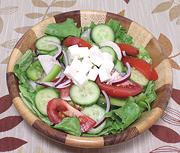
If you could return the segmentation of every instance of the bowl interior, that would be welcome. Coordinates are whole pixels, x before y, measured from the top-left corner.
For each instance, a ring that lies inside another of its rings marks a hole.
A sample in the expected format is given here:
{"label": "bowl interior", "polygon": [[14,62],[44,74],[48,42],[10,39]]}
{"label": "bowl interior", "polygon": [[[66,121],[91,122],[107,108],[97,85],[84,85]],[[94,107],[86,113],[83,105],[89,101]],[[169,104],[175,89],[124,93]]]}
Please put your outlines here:
{"label": "bowl interior", "polygon": [[[161,116],[167,104],[170,97],[172,86],[172,78],[171,67],[168,61],[168,59],[164,59],[163,53],[158,42],[151,33],[137,23],[130,20],[126,18],[109,12],[93,11],[81,10],[83,11],[75,11],[64,13],[49,18],[39,23],[26,32],[18,42],[12,52],[7,68],[7,81],[9,92],[13,99],[13,102],[16,108],[24,119],[33,127],[38,131],[54,140],[64,144],[76,147],[89,148],[94,148],[117,144],[124,141],[128,140],[140,134],[152,126]],[[19,95],[18,82],[13,72],[14,66],[18,58],[24,54],[26,50],[30,48],[34,50],[35,48],[34,44],[36,39],[44,35],[44,30],[49,23],[58,23],[66,20],[68,18],[72,18],[76,21],[78,26],[82,26],[89,25],[92,21],[96,23],[104,23],[108,21],[112,18],[120,21],[127,31],[134,39],[134,44],[138,46],[144,46],[148,51],[153,60],[153,66],[157,70],[159,78],[156,82],[156,86],[157,98],[152,105],[152,110],[144,112],[138,120],[122,133],[114,135],[110,135],[102,137],[79,137],[73,136],[57,130],[51,128],[44,123],[29,110],[23,102]]]}

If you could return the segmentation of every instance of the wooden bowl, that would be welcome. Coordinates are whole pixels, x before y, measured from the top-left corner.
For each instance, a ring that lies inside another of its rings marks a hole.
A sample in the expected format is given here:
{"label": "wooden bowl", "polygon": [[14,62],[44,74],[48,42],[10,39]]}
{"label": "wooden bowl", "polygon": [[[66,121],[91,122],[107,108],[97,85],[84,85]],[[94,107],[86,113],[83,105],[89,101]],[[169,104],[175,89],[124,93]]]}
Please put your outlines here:
{"label": "wooden bowl", "polygon": [[[60,14],[49,18],[39,23],[26,32],[18,42],[12,52],[7,68],[7,82],[8,88],[14,104],[16,108],[23,118],[34,128],[41,133],[58,142],[71,146],[83,148],[98,148],[106,146],[113,145],[126,141],[135,137],[142,133],[151,127],[161,116],[167,104],[171,94],[172,86],[172,74],[171,67],[167,59],[163,59],[163,53],[160,46],[158,42],[151,33],[141,26],[135,22],[131,20],[121,16],[112,13],[106,12],[96,11],[79,10]],[[157,98],[152,105],[152,110],[144,112],[139,119],[123,132],[118,134],[105,136],[101,137],[79,137],[75,136],[53,129],[43,122],[28,109],[20,97],[19,92],[18,85],[18,81],[14,74],[13,69],[16,62],[18,58],[22,56],[28,48],[34,49],[34,44],[37,39],[38,38],[44,35],[43,32],[46,27],[49,23],[57,23],[62,22],[66,20],[66,18],[72,18],[76,21],[78,26],[84,26],[90,24],[92,21],[96,23],[103,23],[107,22],[110,18],[120,21],[123,26],[125,27],[128,32],[134,39],[136,45],[140,45],[145,47],[148,51],[153,60],[153,65],[157,71],[159,77],[156,82],[156,86]]]}

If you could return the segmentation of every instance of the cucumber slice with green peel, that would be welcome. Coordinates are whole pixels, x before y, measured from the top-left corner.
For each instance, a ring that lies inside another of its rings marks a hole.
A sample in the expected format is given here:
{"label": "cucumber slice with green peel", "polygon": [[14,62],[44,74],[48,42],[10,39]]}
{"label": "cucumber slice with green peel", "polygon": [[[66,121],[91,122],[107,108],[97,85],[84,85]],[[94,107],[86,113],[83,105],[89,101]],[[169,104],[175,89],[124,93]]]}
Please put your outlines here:
{"label": "cucumber slice with green peel", "polygon": [[47,43],[50,42],[54,42],[58,44],[60,44],[60,40],[56,37],[52,36],[44,36],[40,38],[36,41],[36,45],[35,43],[37,49],[40,50],[49,52],[50,51],[56,50],[59,48],[55,45]]}
{"label": "cucumber slice with green peel", "polygon": [[39,61],[38,60],[34,62],[29,66],[29,67],[26,72],[27,76],[30,80],[36,81],[40,79],[42,76],[44,72],[44,71]]}
{"label": "cucumber slice with green peel", "polygon": [[[101,107],[96,104],[93,105],[88,107],[86,107],[82,110],[82,114],[83,113],[91,118],[97,122],[105,115],[106,111]],[[105,122],[104,122],[96,128],[92,128],[88,133],[94,134],[98,133],[104,128],[105,124]]]}
{"label": "cucumber slice with green peel", "polygon": [[49,101],[55,98],[59,98],[59,94],[56,89],[52,88],[47,88],[43,89],[37,92],[36,96],[35,97],[35,104],[37,108],[43,115],[47,116],[47,106]]}
{"label": "cucumber slice with green peel", "polygon": [[125,68],[122,62],[120,61],[118,59],[114,68],[116,71],[120,73],[125,71]]}
{"label": "cucumber slice with green peel", "polygon": [[54,50],[50,51],[38,50],[38,54],[43,55],[49,55],[54,56],[58,50],[58,48],[57,48]]}
{"label": "cucumber slice with green peel", "polygon": [[108,46],[104,46],[106,47],[102,47],[101,50],[103,52],[110,53],[108,54],[112,55],[113,59],[113,62],[116,63],[117,61],[117,57],[116,52],[113,50],[114,49]]}
{"label": "cucumber slice with green peel", "polygon": [[100,95],[100,90],[96,83],[91,81],[87,81],[87,82],[83,84],[85,85],[78,87],[80,86],[74,85],[72,86],[70,90],[70,96],[73,102],[74,102],[81,105],[90,105],[96,103]]}
{"label": "cucumber slice with green peel", "polygon": [[114,41],[115,37],[113,30],[107,25],[103,24],[99,24],[93,28],[91,33],[91,37],[95,43],[99,44],[103,42],[110,41]]}
{"label": "cucumber slice with green peel", "polygon": [[52,69],[41,81],[44,82],[48,82],[54,80],[56,77],[61,71],[61,67],[62,66],[58,65],[55,64]]}
{"label": "cucumber slice with green peel", "polygon": [[110,97],[110,99],[111,105],[118,106],[124,106],[126,104],[126,100],[114,98],[112,97]]}
{"label": "cucumber slice with green peel", "polygon": [[149,80],[147,79],[146,78],[144,75],[137,70],[133,68],[132,68],[131,72],[131,76],[130,79],[135,82],[143,86],[146,86],[147,85]]}

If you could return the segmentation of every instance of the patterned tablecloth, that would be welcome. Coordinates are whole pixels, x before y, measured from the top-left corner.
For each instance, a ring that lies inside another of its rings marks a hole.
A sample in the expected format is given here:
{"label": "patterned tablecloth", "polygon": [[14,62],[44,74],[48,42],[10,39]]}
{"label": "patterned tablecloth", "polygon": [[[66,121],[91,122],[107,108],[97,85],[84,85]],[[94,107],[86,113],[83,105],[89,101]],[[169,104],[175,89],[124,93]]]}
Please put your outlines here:
{"label": "patterned tablecloth", "polygon": [[[62,153],[81,152],[86,153],[90,152],[119,153],[117,152],[126,153],[161,153],[165,152],[170,153],[180,153],[180,73],[180,0],[110,0],[0,0],[0,152],[4,152],[8,151],[16,153]],[[128,142],[123,143],[116,146],[102,149],[77,149],[57,144],[36,133],[19,115],[12,104],[11,98],[8,94],[6,83],[6,68],[9,56],[13,47],[18,40],[31,26],[48,17],[59,13],[77,9],[81,9],[102,10],[120,14],[137,22],[145,27],[154,34],[159,41],[162,47],[166,47],[165,54],[165,58],[169,59],[173,70],[173,87],[172,96],[163,117],[147,131],[143,134]]]}

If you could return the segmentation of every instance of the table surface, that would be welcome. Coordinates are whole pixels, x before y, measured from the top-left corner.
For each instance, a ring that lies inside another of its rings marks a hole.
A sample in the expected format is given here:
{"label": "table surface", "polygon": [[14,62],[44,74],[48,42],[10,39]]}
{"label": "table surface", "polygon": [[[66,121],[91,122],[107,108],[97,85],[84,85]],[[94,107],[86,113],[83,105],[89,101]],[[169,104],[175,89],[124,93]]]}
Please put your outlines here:
{"label": "table surface", "polygon": [[[180,82],[180,6],[180,0],[99,0],[39,0],[0,0],[0,152],[10,151],[16,153],[67,153],[80,152],[84,153],[93,152],[115,153],[119,152],[124,153],[159,153],[161,152],[176,153],[180,152]],[[11,98],[9,97],[6,82],[6,68],[8,59],[14,45],[27,29],[47,17],[58,13],[77,9],[103,10],[123,15],[137,22],[145,27],[154,34],[154,35],[159,41],[163,47],[166,46],[165,54],[172,66],[173,72],[173,87],[172,96],[163,117],[149,130],[143,134],[127,142],[115,146],[102,149],[77,149],[58,144],[55,143],[36,133],[19,115],[12,104]]]}

